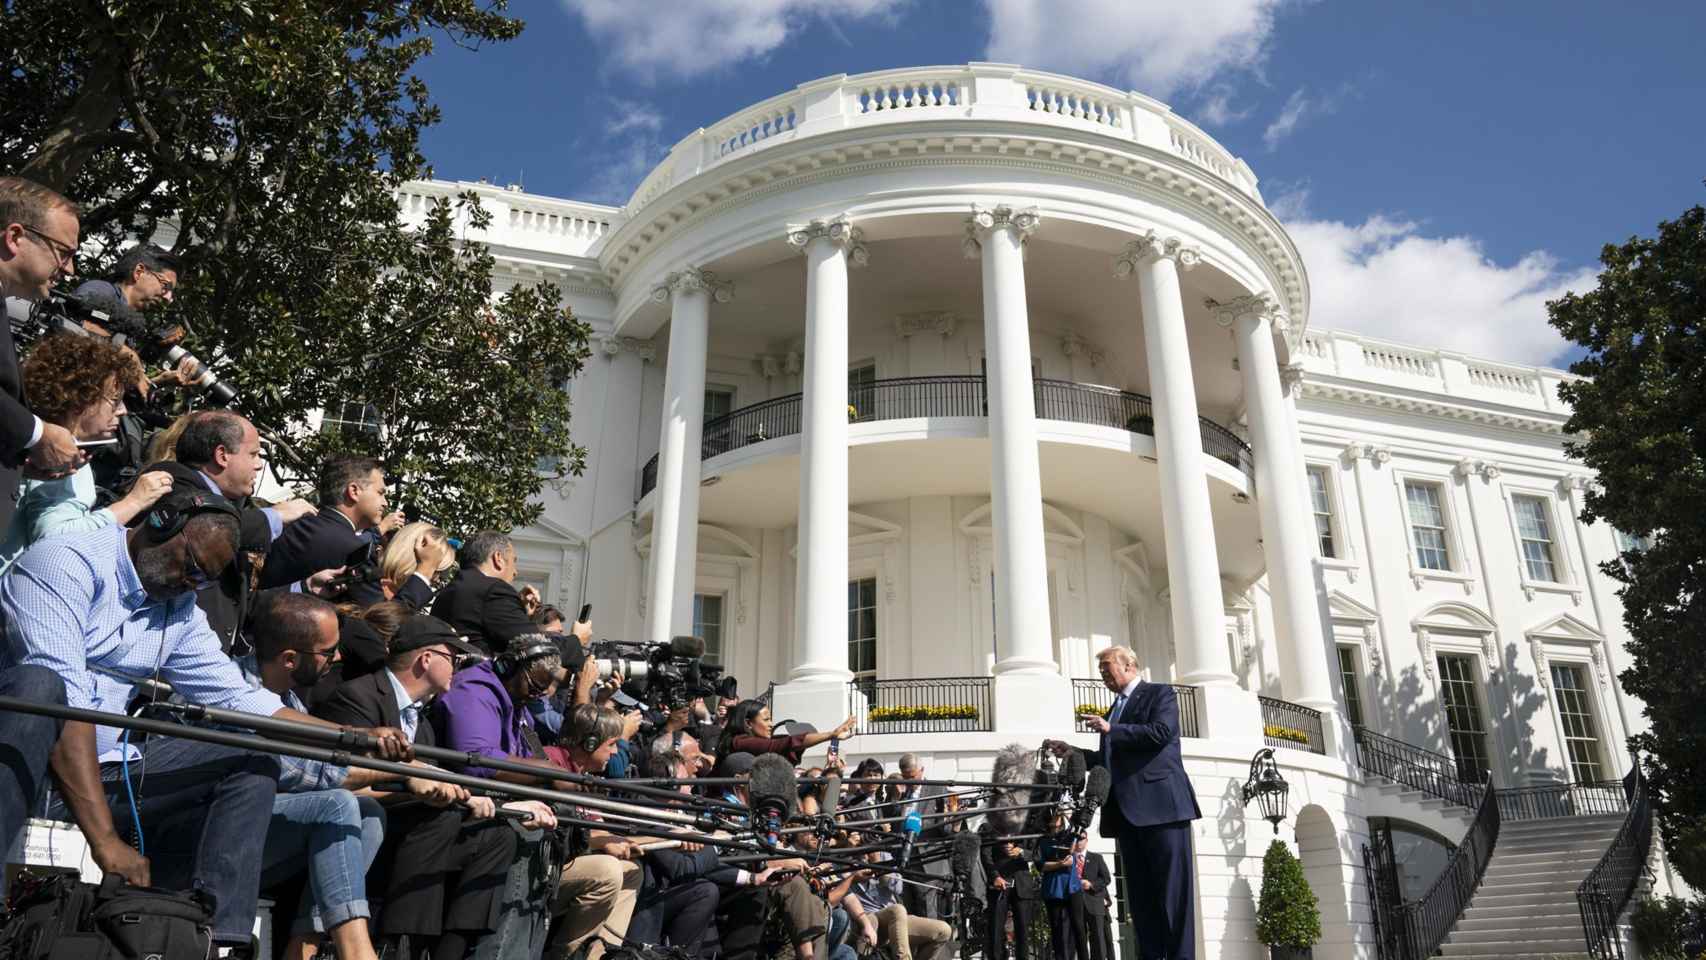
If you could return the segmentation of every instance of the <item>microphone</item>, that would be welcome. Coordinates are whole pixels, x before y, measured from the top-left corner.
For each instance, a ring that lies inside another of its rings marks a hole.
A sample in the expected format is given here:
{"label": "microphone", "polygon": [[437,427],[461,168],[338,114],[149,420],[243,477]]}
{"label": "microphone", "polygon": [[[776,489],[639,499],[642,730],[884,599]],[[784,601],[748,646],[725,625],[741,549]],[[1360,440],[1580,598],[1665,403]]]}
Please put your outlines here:
{"label": "microphone", "polygon": [[821,815],[833,821],[838,811],[839,797],[842,787],[842,778],[837,774],[831,774],[826,778],[821,806]]}
{"label": "microphone", "polygon": [[909,860],[914,843],[922,830],[922,818],[915,808],[906,814],[902,824],[904,837],[900,854],[897,862],[899,866],[904,868]]}
{"label": "microphone", "polygon": [[1086,764],[1083,754],[1077,750],[1069,747],[1070,752],[1065,755],[1061,776],[1061,780],[1072,792],[1077,793],[1084,789],[1086,780]]}
{"label": "microphone", "polygon": [[1107,801],[1111,787],[1111,776],[1105,767],[1098,766],[1089,770],[1085,784],[1073,817],[1073,826],[1080,831],[1087,830],[1096,813]]}
{"label": "microphone", "polygon": [[968,829],[954,834],[951,844],[950,863],[952,874],[964,896],[976,897],[986,886],[980,854],[981,844],[979,835]]}
{"label": "microphone", "polygon": [[669,643],[671,656],[676,658],[699,659],[704,656],[706,648],[706,641],[701,637],[689,635],[672,636]]}
{"label": "microphone", "polygon": [[[1033,782],[1036,763],[1034,752],[1014,742],[1002,748],[993,762],[992,782],[1003,785],[997,789],[993,805],[1001,807],[1019,806],[1030,802],[1030,791],[1022,789]],[[1027,813],[1022,810],[996,810],[987,814],[987,819],[1000,834],[1018,833],[1023,829]]]}
{"label": "microphone", "polygon": [[768,846],[775,847],[778,843],[783,825],[797,803],[797,777],[791,764],[782,756],[775,754],[763,754],[754,761],[748,780],[749,807],[754,829]]}

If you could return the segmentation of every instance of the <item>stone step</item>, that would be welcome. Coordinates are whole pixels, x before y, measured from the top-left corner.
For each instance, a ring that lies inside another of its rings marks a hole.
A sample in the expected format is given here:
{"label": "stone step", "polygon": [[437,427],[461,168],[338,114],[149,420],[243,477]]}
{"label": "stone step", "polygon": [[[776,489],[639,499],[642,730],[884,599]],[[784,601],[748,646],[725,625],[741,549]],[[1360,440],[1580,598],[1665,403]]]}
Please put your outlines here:
{"label": "stone step", "polygon": [[1466,910],[1462,923],[1466,924],[1472,921],[1508,923],[1514,919],[1520,921],[1555,916],[1567,916],[1579,923],[1579,910],[1572,894],[1567,904],[1563,901],[1539,900],[1532,902],[1499,903],[1495,904],[1484,903],[1486,889],[1484,886]]}
{"label": "stone step", "polygon": [[1584,878],[1597,862],[1597,858],[1581,861],[1560,861],[1502,862],[1496,857],[1488,866],[1485,877],[1507,880],[1528,876],[1574,877],[1578,879]]}
{"label": "stone step", "polygon": [[1589,955],[1579,949],[1572,951],[1539,953],[1525,952],[1482,951],[1453,953],[1445,952],[1441,955],[1460,958],[1497,956],[1502,960],[1590,960]]}
{"label": "stone step", "polygon": [[1447,943],[1476,944],[1492,944],[1509,942],[1566,941],[1575,938],[1578,948],[1586,946],[1579,920],[1574,925],[1554,924],[1549,921],[1529,923],[1509,923],[1496,928],[1460,929],[1455,929],[1447,938]]}
{"label": "stone step", "polygon": [[1614,829],[1621,824],[1625,817],[1624,813],[1517,820],[1501,820],[1501,835],[1508,832],[1525,835],[1572,835],[1587,831],[1594,831],[1609,827]]}
{"label": "stone step", "polygon": [[1559,853],[1596,851],[1602,854],[1616,838],[1616,831],[1601,834],[1590,834],[1573,837],[1568,842],[1555,839],[1540,839],[1512,838],[1501,835],[1495,846],[1495,855],[1551,855]]}
{"label": "stone step", "polygon": [[1537,885],[1514,890],[1483,887],[1476,892],[1470,909],[1481,907],[1499,907],[1518,906],[1552,908],[1574,903],[1575,884],[1564,885],[1560,884],[1548,887]]}
{"label": "stone step", "polygon": [[1579,932],[1575,937],[1566,939],[1546,940],[1531,938],[1498,942],[1458,943],[1447,943],[1441,947],[1439,956],[1470,958],[1524,956],[1542,957],[1551,960],[1562,955],[1585,955],[1585,943]]}
{"label": "stone step", "polygon": [[1560,905],[1553,907],[1544,906],[1515,908],[1502,908],[1500,913],[1491,915],[1472,906],[1466,912],[1455,929],[1460,931],[1508,930],[1518,926],[1547,927],[1565,927],[1580,930],[1580,913],[1572,906],[1566,913]]}
{"label": "stone step", "polygon": [[1608,837],[1606,846],[1592,846],[1584,842],[1566,847],[1537,845],[1527,846],[1507,846],[1502,842],[1496,844],[1491,863],[1511,863],[1584,860],[1592,863],[1602,857],[1610,842]]}

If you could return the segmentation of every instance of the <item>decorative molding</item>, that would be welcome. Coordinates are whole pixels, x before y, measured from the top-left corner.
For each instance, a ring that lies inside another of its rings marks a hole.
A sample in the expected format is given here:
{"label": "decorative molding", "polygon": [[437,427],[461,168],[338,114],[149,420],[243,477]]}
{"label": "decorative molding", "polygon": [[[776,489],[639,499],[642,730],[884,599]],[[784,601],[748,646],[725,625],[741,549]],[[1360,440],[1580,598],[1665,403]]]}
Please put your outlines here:
{"label": "decorative molding", "polygon": [[933,332],[945,338],[952,337],[959,322],[959,316],[951,311],[925,311],[901,314],[896,317],[895,324],[896,335],[901,338],[909,338],[919,333]]}
{"label": "decorative molding", "polygon": [[1496,464],[1487,461],[1465,458],[1458,461],[1454,468],[1455,475],[1462,479],[1466,479],[1472,474],[1478,474],[1487,482],[1497,479],[1501,474],[1501,468]]}
{"label": "decorative molding", "polygon": [[869,251],[863,240],[863,231],[857,227],[843,214],[830,219],[815,219],[804,225],[790,225],[787,229],[787,242],[804,252],[812,241],[822,239],[841,249],[854,267],[865,267],[869,261]]}
{"label": "decorative molding", "polygon": [[758,359],[762,375],[767,378],[775,378],[783,375],[783,369],[784,357],[772,355],[760,355]]}
{"label": "decorative molding", "polygon": [[1536,678],[1541,687],[1547,690],[1551,690],[1551,679],[1543,641],[1539,636],[1530,637],[1531,654],[1536,666]]}
{"label": "decorative molding", "polygon": [[1364,640],[1363,649],[1370,668],[1377,676],[1383,668],[1383,658],[1379,642],[1379,634],[1377,622],[1369,622],[1363,626],[1363,636]]}
{"label": "decorative molding", "polygon": [[1560,481],[1560,487],[1567,495],[1575,493],[1587,493],[1595,484],[1594,478],[1584,474],[1572,474],[1564,476]]}
{"label": "decorative molding", "polygon": [[625,351],[635,353],[642,362],[653,362],[656,358],[656,346],[652,341],[620,336],[603,336],[598,341],[598,350],[608,358],[613,359]]}
{"label": "decorative molding", "polygon": [[1267,319],[1272,323],[1277,323],[1278,319],[1283,313],[1266,293],[1260,294],[1239,296],[1227,301],[1218,301],[1212,298],[1205,298],[1204,305],[1213,315],[1220,326],[1229,327],[1238,320],[1248,317],[1258,320]]}
{"label": "decorative molding", "polygon": [[1346,446],[1343,451],[1343,455],[1349,465],[1353,465],[1357,459],[1367,459],[1377,466],[1384,465],[1390,462],[1392,454],[1389,448],[1383,445],[1369,443],[1362,441],[1354,441]]}
{"label": "decorative molding", "polygon": [[1017,209],[1004,204],[986,208],[973,204],[971,215],[965,220],[965,235],[962,241],[962,249],[967,259],[978,259],[981,254],[981,237],[998,229],[1011,229],[1017,236],[1021,244],[1040,227],[1041,217],[1036,207]]}
{"label": "decorative molding", "polygon": [[1286,396],[1295,396],[1306,372],[1302,363],[1290,363],[1279,365],[1279,374],[1282,390]]}
{"label": "decorative molding", "polygon": [[1061,344],[1061,349],[1064,355],[1068,357],[1084,356],[1089,364],[1093,367],[1099,366],[1105,358],[1105,351],[1076,332],[1069,332],[1062,337]]}
{"label": "decorative molding", "polygon": [[1327,382],[1319,378],[1310,378],[1302,384],[1303,395],[1309,398],[1364,405],[1549,435],[1562,435],[1567,415],[1556,413],[1518,411],[1511,407],[1467,406],[1432,397],[1396,394],[1341,381]]}
{"label": "decorative molding", "polygon": [[1429,629],[1422,627],[1417,629],[1417,643],[1421,658],[1421,664],[1424,674],[1431,680],[1436,679],[1435,658],[1433,653]]}
{"label": "decorative molding", "polygon": [[1200,248],[1186,243],[1182,238],[1175,236],[1163,237],[1151,230],[1136,240],[1127,243],[1115,260],[1113,271],[1115,276],[1123,278],[1133,275],[1139,265],[1152,260],[1167,259],[1173,260],[1181,271],[1187,271],[1195,267],[1203,258]]}
{"label": "decorative molding", "polygon": [[683,270],[669,273],[653,290],[651,296],[654,302],[663,303],[669,301],[672,296],[695,292],[706,292],[716,303],[729,303],[734,297],[732,284],[719,278],[715,272],[694,267],[690,267]]}

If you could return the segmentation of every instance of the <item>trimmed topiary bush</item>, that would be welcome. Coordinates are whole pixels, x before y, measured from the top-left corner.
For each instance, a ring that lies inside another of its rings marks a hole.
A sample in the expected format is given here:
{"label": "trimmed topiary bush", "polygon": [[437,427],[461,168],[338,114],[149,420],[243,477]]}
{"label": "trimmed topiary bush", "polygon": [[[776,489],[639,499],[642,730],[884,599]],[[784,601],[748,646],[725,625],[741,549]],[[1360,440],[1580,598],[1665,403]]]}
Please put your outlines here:
{"label": "trimmed topiary bush", "polygon": [[1294,950],[1307,950],[1320,939],[1322,932],[1318,899],[1309,886],[1301,864],[1282,840],[1274,839],[1264,856],[1261,894],[1257,912],[1257,938],[1269,946]]}

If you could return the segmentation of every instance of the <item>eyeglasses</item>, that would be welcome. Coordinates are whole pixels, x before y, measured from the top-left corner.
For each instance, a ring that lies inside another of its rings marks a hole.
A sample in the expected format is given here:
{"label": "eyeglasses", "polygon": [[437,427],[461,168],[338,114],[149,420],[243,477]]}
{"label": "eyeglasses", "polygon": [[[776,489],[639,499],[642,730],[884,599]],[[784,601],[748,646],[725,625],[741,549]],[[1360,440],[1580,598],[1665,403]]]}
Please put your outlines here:
{"label": "eyeglasses", "polygon": [[125,397],[122,393],[103,397],[101,402],[111,409],[117,410],[123,407],[125,403]]}
{"label": "eyeglasses", "polygon": [[33,236],[54,253],[58,261],[62,266],[73,267],[75,263],[76,249],[63,243],[32,226],[19,224],[21,228]]}
{"label": "eyeglasses", "polygon": [[469,660],[469,656],[465,654],[454,653],[447,651],[431,648],[426,648],[421,652],[442,656],[452,665],[453,669],[460,668]]}
{"label": "eyeglasses", "polygon": [[300,654],[308,655],[316,657],[322,657],[330,661],[337,659],[341,648],[341,644],[334,644],[331,648],[324,650],[303,649],[297,648],[289,648]]}
{"label": "eyeglasses", "polygon": [[161,288],[164,293],[169,295],[173,294],[177,285],[177,281],[166,278],[163,272],[143,265],[143,269],[155,277]]}
{"label": "eyeglasses", "polygon": [[204,569],[187,545],[185,549],[186,565],[185,578],[193,590],[199,591],[214,585],[215,579]]}

